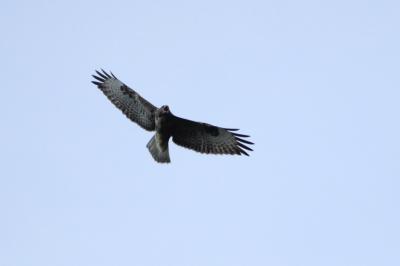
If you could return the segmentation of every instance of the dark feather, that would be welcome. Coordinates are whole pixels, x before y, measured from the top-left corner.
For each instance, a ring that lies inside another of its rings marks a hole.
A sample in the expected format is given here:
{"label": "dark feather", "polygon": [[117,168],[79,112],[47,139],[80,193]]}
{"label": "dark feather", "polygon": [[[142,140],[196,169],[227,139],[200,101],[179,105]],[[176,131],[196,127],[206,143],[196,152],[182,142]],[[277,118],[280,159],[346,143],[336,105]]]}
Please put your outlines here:
{"label": "dark feather", "polygon": [[107,77],[107,76],[100,72],[96,70],[95,72],[105,80],[109,79]]}
{"label": "dark feather", "polygon": [[236,136],[236,140],[247,144],[253,145],[255,143],[245,140],[244,140],[240,138],[237,138]]}
{"label": "dark feather", "polygon": [[249,151],[254,151],[252,149],[239,142],[237,142],[237,145],[240,146],[240,147],[245,149]]}
{"label": "dark feather", "polygon": [[231,133],[235,136],[240,137],[246,137],[244,138],[251,137],[249,135],[245,135],[236,133]]}
{"label": "dark feather", "polygon": [[112,76],[107,73],[107,72],[102,69],[100,70],[104,73],[103,74],[107,76],[107,78],[112,78]]}
{"label": "dark feather", "polygon": [[104,82],[106,80],[98,76],[93,75],[91,76],[101,82]]}

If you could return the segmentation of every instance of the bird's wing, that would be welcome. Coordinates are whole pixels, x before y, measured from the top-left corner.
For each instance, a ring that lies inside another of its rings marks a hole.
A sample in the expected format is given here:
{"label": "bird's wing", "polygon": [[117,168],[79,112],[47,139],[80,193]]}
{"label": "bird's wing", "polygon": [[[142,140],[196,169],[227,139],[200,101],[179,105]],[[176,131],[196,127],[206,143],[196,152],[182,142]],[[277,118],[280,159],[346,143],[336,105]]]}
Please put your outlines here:
{"label": "bird's wing", "polygon": [[239,155],[243,154],[248,156],[248,153],[244,150],[251,151],[253,150],[246,145],[250,145],[255,143],[242,139],[250,136],[234,133],[239,129],[228,129],[219,127],[204,123],[197,122],[177,117],[176,116],[173,125],[172,138],[175,143],[179,145],[202,153],[223,154],[235,154]]}
{"label": "bird's wing", "polygon": [[122,82],[111,73],[111,75],[102,70],[102,72],[96,71],[97,75],[91,75],[97,80],[92,81],[107,97],[114,105],[118,108],[131,120],[135,122],[140,126],[145,129],[149,131],[155,131],[155,119],[154,112],[158,109],[145,99],[138,94],[137,92],[130,88]]}

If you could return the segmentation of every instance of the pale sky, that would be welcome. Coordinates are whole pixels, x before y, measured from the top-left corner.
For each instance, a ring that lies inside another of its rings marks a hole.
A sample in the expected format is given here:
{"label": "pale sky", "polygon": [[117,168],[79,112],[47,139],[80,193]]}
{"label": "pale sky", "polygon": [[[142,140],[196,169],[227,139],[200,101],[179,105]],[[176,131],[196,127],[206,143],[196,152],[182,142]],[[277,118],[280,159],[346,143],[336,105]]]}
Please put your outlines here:
{"label": "pale sky", "polygon": [[[0,148],[0,266],[167,265],[175,266],[202,265],[345,266],[400,265],[400,103],[400,2],[393,1],[54,1],[2,1],[0,12],[1,49]],[[91,82],[94,69],[108,69],[158,107],[167,103],[175,115],[224,127],[239,128],[256,143],[250,157],[202,155],[170,144],[171,165],[163,165],[155,163],[145,147],[152,135],[125,118]]]}

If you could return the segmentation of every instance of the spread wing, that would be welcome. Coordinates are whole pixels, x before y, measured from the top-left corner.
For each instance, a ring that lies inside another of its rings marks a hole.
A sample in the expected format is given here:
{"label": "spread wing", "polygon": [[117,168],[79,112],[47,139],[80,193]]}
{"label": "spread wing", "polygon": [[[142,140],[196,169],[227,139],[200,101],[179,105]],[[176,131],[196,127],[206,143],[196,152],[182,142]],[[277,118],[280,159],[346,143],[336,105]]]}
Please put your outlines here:
{"label": "spread wing", "polygon": [[136,123],[143,128],[149,131],[155,130],[155,120],[154,113],[157,108],[141,96],[135,91],[130,88],[122,82],[111,73],[111,75],[102,70],[102,72],[96,71],[97,75],[92,75],[97,81],[92,81],[107,97],[114,105],[118,108],[131,120]]}
{"label": "spread wing", "polygon": [[172,133],[172,138],[175,143],[179,145],[202,153],[221,154],[235,154],[239,155],[243,154],[248,156],[248,153],[244,150],[251,151],[253,150],[245,144],[251,145],[255,143],[242,139],[250,136],[235,133],[233,132],[239,129],[227,129],[203,123],[191,121],[186,119],[175,117]]}

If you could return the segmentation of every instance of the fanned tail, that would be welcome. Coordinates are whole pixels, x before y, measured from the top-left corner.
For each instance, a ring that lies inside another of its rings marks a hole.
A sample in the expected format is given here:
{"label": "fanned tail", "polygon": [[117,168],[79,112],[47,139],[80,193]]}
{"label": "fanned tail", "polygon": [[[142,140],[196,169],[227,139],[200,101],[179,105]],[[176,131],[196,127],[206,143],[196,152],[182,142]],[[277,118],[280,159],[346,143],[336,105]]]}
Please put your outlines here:
{"label": "fanned tail", "polygon": [[154,159],[156,161],[160,163],[170,163],[169,151],[168,146],[168,140],[166,143],[165,147],[163,147],[158,142],[156,138],[157,134],[155,134],[150,140],[147,145],[147,147],[149,150],[149,151]]}

